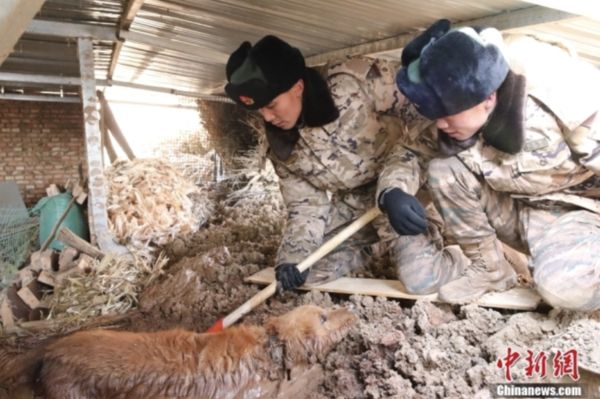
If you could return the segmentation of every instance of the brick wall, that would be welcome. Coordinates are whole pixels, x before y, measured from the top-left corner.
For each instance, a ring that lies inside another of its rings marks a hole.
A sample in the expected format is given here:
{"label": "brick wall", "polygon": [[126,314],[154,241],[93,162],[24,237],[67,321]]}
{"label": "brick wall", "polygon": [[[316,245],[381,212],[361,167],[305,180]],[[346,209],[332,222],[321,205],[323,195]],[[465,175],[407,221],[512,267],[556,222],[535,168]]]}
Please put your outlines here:
{"label": "brick wall", "polygon": [[43,102],[13,101],[0,100],[0,181],[13,180],[18,184],[20,192],[27,206],[30,207],[46,194],[44,188],[53,183],[63,186],[69,178],[78,179],[78,165],[85,161],[84,132],[81,104],[74,104]]}

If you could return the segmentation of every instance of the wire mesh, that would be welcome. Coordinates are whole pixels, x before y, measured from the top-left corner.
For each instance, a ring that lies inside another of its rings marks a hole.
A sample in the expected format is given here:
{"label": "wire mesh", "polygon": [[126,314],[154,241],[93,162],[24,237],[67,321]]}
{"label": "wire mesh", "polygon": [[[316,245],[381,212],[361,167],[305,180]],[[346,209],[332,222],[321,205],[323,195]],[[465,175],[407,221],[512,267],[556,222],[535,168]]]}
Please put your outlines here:
{"label": "wire mesh", "polygon": [[39,218],[30,216],[23,208],[0,208],[0,291],[10,283],[17,272],[19,267],[26,261],[32,250],[38,242],[39,226]]}

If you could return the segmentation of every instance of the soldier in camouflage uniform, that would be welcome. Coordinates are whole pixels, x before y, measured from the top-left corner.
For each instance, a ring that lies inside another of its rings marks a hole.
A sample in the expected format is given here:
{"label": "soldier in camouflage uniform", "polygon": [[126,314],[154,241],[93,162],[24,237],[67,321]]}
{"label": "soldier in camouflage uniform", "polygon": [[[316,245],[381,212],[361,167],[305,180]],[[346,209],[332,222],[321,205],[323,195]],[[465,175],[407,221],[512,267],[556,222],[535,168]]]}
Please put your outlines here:
{"label": "soldier in camouflage uniform", "polygon": [[[425,179],[426,162],[434,155],[430,146],[434,142],[423,139],[410,139],[414,148],[403,146],[401,138],[417,137],[416,132],[433,123],[419,116],[397,89],[395,82],[396,65],[382,61],[357,58],[329,65],[322,76],[316,69],[305,67],[304,59],[298,50],[274,36],[266,36],[253,46],[247,41],[231,55],[226,68],[228,83],[225,90],[231,98],[245,108],[259,111],[265,121],[265,133],[269,148],[268,154],[280,179],[280,187],[288,212],[287,223],[277,255],[276,277],[284,289],[296,288],[305,282],[320,283],[337,278],[363,265],[368,258],[367,247],[376,242],[384,242],[397,269],[398,276],[410,293],[433,293],[443,284],[459,276],[468,261],[457,246],[444,247],[441,234],[441,217],[435,217],[435,208],[431,205],[428,213],[415,197]],[[331,236],[374,206],[377,198],[385,214],[357,233],[307,272],[300,274],[296,266]]]}
{"label": "soldier in camouflage uniform", "polygon": [[449,29],[449,21],[439,21],[408,46],[404,66],[396,78],[400,89],[417,107],[422,114],[434,120],[439,131],[438,141],[444,157],[430,162],[428,179],[434,200],[446,224],[449,238],[457,242],[472,262],[463,276],[441,287],[439,294],[442,299],[455,303],[469,302],[487,291],[507,289],[515,284],[515,274],[501,254],[499,239],[529,254],[535,284],[542,297],[554,307],[588,311],[600,308],[600,126],[600,76],[595,68],[577,59],[562,46],[527,36],[503,36],[495,29],[475,30],[471,28]]}

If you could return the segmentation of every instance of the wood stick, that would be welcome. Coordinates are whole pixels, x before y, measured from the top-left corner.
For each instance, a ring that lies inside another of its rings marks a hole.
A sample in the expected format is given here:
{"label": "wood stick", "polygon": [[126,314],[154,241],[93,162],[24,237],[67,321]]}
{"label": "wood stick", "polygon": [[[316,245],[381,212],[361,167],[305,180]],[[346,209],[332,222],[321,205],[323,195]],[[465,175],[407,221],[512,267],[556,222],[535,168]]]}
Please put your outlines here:
{"label": "wood stick", "polygon": [[[372,221],[381,214],[380,208],[374,207],[369,210],[359,218],[343,229],[296,266],[300,272],[307,270],[316,262],[328,254],[338,246],[363,227]],[[208,331],[213,332],[220,331],[230,326],[242,317],[271,296],[276,292],[277,282],[274,281],[224,318],[216,322]]]}
{"label": "wood stick", "polygon": [[75,234],[69,229],[67,227],[63,226],[60,230],[57,236],[57,240],[61,241],[63,244],[67,245],[76,249],[80,252],[84,253],[96,259],[102,259],[105,255],[102,251],[86,241]]}

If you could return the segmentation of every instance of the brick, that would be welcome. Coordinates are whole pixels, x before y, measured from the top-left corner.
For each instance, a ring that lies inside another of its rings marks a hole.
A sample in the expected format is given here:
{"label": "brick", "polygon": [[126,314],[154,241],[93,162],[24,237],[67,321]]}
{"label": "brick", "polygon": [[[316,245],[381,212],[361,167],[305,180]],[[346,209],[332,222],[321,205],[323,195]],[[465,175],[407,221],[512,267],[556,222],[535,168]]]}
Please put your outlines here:
{"label": "brick", "polygon": [[69,178],[78,178],[77,167],[79,163],[85,163],[85,149],[83,120],[80,105],[36,102],[20,102],[0,100],[0,157],[2,164],[0,171],[0,180],[16,180],[27,206],[32,206],[43,196],[45,188],[52,183],[62,184]]}

